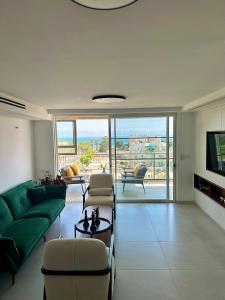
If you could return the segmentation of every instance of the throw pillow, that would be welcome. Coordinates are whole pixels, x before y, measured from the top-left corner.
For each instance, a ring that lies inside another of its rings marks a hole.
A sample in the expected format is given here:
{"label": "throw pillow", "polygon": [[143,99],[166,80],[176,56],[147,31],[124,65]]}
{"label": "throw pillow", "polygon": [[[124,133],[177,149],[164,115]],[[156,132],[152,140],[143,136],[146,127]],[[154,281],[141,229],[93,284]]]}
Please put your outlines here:
{"label": "throw pillow", "polygon": [[140,172],[140,166],[142,165],[138,164],[137,164],[134,169],[134,174],[135,176],[139,176]]}
{"label": "throw pillow", "polygon": [[28,195],[32,202],[32,203],[37,204],[43,202],[48,199],[46,191],[44,186],[40,186],[40,187],[33,188],[29,188],[28,191]]}
{"label": "throw pillow", "polygon": [[66,171],[66,176],[70,177],[74,176],[74,174],[73,170],[69,167]]}
{"label": "throw pillow", "polygon": [[80,171],[80,170],[77,163],[75,162],[71,167],[75,175],[79,175]]}

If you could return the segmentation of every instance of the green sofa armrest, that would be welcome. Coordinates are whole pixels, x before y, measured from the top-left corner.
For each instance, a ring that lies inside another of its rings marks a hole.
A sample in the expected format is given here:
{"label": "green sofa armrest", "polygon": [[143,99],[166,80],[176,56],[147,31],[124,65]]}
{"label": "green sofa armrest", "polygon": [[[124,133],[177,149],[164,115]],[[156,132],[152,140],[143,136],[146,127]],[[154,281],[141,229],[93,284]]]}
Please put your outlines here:
{"label": "green sofa armrest", "polygon": [[3,268],[4,269],[9,271],[10,272],[16,272],[17,268],[18,269],[22,262],[22,259],[20,255],[13,239],[5,237],[0,237],[0,264]]}
{"label": "green sofa armrest", "polygon": [[65,201],[66,197],[66,185],[46,185],[45,187],[48,199],[64,199]]}

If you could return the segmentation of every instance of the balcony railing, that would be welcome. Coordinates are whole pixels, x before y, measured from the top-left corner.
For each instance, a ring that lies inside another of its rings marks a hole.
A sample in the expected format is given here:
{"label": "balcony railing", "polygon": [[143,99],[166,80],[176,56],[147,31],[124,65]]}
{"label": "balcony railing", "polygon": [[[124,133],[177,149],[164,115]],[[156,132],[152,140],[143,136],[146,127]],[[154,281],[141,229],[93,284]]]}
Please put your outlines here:
{"label": "balcony railing", "polygon": [[[145,179],[154,180],[166,180],[167,162],[166,153],[158,152],[152,153],[121,153],[117,154],[117,158],[112,158],[112,171],[114,175],[117,174],[115,179],[120,180],[124,172],[124,168],[133,168],[138,163],[145,163],[148,169],[146,174]],[[93,154],[91,163],[88,165],[83,165],[79,163],[82,173],[86,173],[89,175],[95,173],[99,173],[103,172],[103,169],[106,165],[105,172],[109,171],[109,155],[106,153]],[[79,162],[82,155],[58,155],[58,163],[59,169],[63,167],[71,165],[75,160]],[[173,160],[172,153],[170,153],[169,164],[169,178],[173,180]],[[115,170],[115,164],[116,166],[116,173]]]}

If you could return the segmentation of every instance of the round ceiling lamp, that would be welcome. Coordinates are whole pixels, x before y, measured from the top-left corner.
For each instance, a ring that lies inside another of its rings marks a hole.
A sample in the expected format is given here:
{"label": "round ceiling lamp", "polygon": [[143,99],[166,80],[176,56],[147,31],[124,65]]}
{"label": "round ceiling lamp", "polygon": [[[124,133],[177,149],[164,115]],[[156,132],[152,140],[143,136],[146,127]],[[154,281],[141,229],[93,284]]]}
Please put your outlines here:
{"label": "round ceiling lamp", "polygon": [[110,10],[122,8],[130,5],[138,1],[139,0],[70,0],[73,2],[82,6],[93,9],[104,10]]}
{"label": "round ceiling lamp", "polygon": [[126,97],[122,95],[115,95],[109,94],[107,95],[99,95],[92,97],[92,101],[94,102],[101,103],[109,104],[114,103],[122,102],[126,100]]}

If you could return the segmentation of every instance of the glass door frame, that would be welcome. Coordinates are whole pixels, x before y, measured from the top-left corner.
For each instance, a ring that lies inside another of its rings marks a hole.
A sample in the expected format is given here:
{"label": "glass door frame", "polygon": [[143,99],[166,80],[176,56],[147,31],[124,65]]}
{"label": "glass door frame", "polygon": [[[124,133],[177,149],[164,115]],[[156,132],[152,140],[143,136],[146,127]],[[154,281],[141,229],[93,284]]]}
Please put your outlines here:
{"label": "glass door frame", "polygon": [[[166,195],[167,199],[151,199],[143,201],[139,200],[135,201],[138,203],[145,202],[149,202],[149,203],[153,202],[164,203],[164,202],[168,203],[172,203],[176,202],[176,135],[177,113],[160,113],[144,114],[117,114],[108,116],[109,120],[109,139],[110,143],[109,148],[110,160],[110,172],[112,175],[112,149],[111,144],[112,134],[112,130],[114,130],[114,143],[116,143],[116,119],[137,118],[142,118],[166,117]],[[169,165],[170,161],[169,150],[169,143],[170,139],[169,132],[169,117],[173,117],[173,198],[174,199],[170,200],[170,180]],[[116,159],[116,146],[114,151],[115,169],[115,181],[116,179],[117,166]],[[114,128],[112,128],[112,119],[114,122]],[[129,202],[127,201],[119,200],[118,202]]]}

